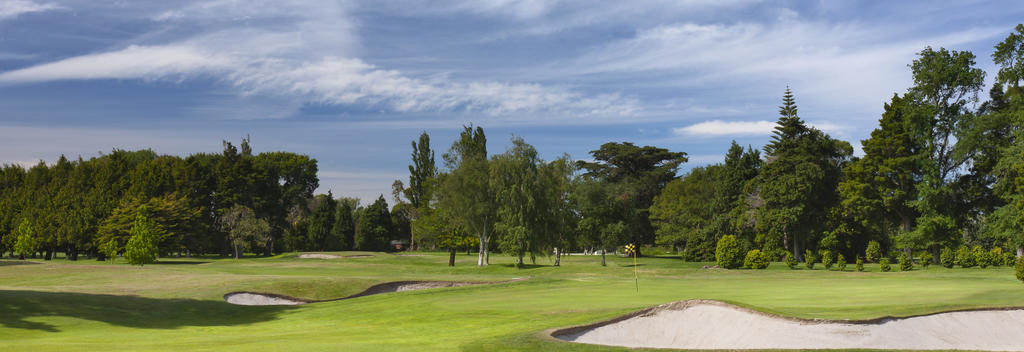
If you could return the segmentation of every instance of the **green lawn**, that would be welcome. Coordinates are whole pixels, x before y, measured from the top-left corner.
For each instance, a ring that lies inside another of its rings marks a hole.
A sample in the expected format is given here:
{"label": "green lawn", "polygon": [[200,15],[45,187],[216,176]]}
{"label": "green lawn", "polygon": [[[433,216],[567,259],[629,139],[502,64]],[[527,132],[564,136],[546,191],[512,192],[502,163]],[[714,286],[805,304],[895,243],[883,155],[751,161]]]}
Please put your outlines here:
{"label": "green lawn", "polygon": [[[550,267],[551,258],[539,258],[537,265],[515,270],[510,257],[492,256],[492,266],[477,269],[475,255],[460,254],[456,268],[448,268],[446,254],[426,253],[422,256],[398,256],[378,253],[369,258],[299,259],[292,253],[273,258],[233,259],[169,259],[143,268],[92,261],[0,260],[0,346],[9,351],[73,350],[278,351],[342,350],[346,351],[427,350],[610,350],[606,347],[572,344],[545,338],[542,330],[594,322],[663,303],[693,298],[716,299],[773,313],[804,318],[863,319],[889,315],[904,316],[961,308],[1012,306],[1024,306],[1024,287],[1008,267],[960,269],[931,268],[909,272],[879,273],[877,265],[867,265],[868,272],[855,272],[850,264],[846,272],[824,271],[820,265],[814,270],[791,270],[776,262],[765,271],[700,269],[705,263],[685,263],[673,258],[641,258],[639,292],[634,289],[632,259],[609,257],[609,265],[601,268],[598,256],[563,256],[563,267]],[[251,307],[226,304],[221,297],[231,291],[269,292],[308,299],[342,298],[380,282],[407,280],[499,281],[521,277],[530,279],[493,285],[394,293],[300,306]]]}

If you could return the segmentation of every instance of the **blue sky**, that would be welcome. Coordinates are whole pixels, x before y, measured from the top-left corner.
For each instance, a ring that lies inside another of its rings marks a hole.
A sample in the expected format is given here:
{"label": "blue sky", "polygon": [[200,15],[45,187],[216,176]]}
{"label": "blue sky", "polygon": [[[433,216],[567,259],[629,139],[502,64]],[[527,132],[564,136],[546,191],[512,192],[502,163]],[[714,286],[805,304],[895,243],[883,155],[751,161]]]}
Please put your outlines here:
{"label": "blue sky", "polygon": [[365,202],[389,192],[393,179],[406,179],[412,140],[422,131],[430,132],[439,159],[465,123],[484,126],[492,153],[503,151],[512,135],[522,136],[550,160],[564,153],[581,160],[606,141],[626,141],[687,152],[691,160],[684,168],[720,162],[731,140],[759,148],[768,138],[784,88],[791,85],[804,120],[858,147],[876,125],[883,103],[912,84],[907,66],[924,46],[973,51],[980,67],[992,74],[991,50],[1024,18],[1024,3],[973,1],[757,1],[723,0],[667,1],[413,1],[334,1],[294,3],[250,0],[160,1],[0,0],[0,163],[52,162],[60,155],[91,157],[114,148],[134,149],[150,147],[160,153],[180,155],[221,150],[221,141],[251,135],[254,151],[284,150],[311,155],[319,161],[322,192],[359,197]]}

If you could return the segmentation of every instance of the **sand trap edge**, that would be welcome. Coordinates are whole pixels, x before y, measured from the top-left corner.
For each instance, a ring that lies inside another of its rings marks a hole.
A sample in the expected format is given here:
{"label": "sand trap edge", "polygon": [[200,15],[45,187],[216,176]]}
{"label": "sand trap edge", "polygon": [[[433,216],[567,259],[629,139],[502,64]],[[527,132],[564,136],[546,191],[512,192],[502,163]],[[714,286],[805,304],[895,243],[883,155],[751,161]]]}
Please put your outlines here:
{"label": "sand trap edge", "polygon": [[735,309],[740,311],[771,318],[807,324],[844,324],[867,325],[880,324],[889,321],[929,316],[948,313],[963,312],[1024,310],[1024,306],[993,307],[966,308],[946,310],[922,314],[896,317],[897,316],[886,316],[864,320],[824,319],[817,318],[811,319],[792,317],[769,313],[722,301],[701,299],[693,299],[667,303],[647,308],[606,320],[593,323],[562,328],[554,328],[545,330],[541,333],[545,339],[569,343],[581,343],[565,340],[561,336],[575,335],[585,331],[612,324],[637,317],[647,316],[665,310],[682,310],[694,305],[712,305]]}
{"label": "sand trap edge", "polygon": [[[346,297],[323,300],[310,300],[277,294],[247,291],[237,291],[226,293],[222,297],[226,303],[229,296],[240,294],[260,295],[274,298],[299,302],[298,305],[302,305],[311,303],[332,302],[379,294],[421,290],[426,289],[470,286],[493,285],[525,280],[528,278],[518,278],[509,280],[484,282],[456,281],[401,281],[387,282],[373,285],[361,292]],[[409,285],[424,285],[431,286],[418,289],[414,289],[402,291],[397,291],[400,287]]]}

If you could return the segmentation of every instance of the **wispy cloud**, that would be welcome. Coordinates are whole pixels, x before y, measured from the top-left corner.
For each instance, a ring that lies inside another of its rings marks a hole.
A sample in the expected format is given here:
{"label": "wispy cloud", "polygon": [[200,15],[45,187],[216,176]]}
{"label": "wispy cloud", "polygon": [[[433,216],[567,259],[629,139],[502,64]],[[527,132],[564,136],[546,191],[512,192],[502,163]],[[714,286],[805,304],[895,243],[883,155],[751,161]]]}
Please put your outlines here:
{"label": "wispy cloud", "polygon": [[685,127],[672,129],[676,135],[705,136],[720,136],[743,135],[763,135],[771,133],[777,123],[770,121],[728,121],[715,120],[698,123]]}
{"label": "wispy cloud", "polygon": [[[732,136],[748,136],[767,135],[772,133],[777,124],[775,121],[731,121],[714,120],[697,123],[689,126],[672,129],[674,134],[684,136],[699,136],[709,137]],[[848,126],[840,124],[828,122],[808,122],[807,125],[828,132],[841,132],[847,130]]]}
{"label": "wispy cloud", "polygon": [[[182,80],[209,76],[233,87],[243,96],[257,95],[283,97],[295,100],[297,105],[307,102],[338,105],[356,105],[363,109],[415,112],[464,111],[496,116],[540,112],[548,116],[630,116],[640,109],[636,100],[616,94],[588,94],[563,86],[550,86],[537,83],[455,79],[444,75],[418,77],[374,65],[354,56],[359,50],[352,23],[342,6],[330,11],[311,8],[309,13],[290,8],[278,11],[255,10],[236,1],[219,1],[192,5],[179,10],[162,12],[152,18],[157,21],[188,23],[213,20],[212,15],[246,19],[235,26],[232,21],[218,24],[227,27],[169,43],[149,45],[132,45],[120,50],[83,55],[12,71],[0,73],[0,83],[12,84],[66,80],[117,79],[163,80]],[[275,23],[284,21],[291,30],[249,29],[248,22],[262,20]]]}
{"label": "wispy cloud", "polygon": [[0,21],[17,17],[23,14],[63,9],[65,7],[50,3],[38,3],[28,0],[4,0],[0,2]]}

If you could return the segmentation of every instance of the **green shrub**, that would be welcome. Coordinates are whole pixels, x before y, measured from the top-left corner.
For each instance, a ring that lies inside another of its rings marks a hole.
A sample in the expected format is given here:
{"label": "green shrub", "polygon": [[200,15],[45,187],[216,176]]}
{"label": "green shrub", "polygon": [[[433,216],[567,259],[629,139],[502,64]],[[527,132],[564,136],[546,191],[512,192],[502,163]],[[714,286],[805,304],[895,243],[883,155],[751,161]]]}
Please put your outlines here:
{"label": "green shrub", "polygon": [[845,258],[842,253],[839,253],[837,257],[836,264],[838,270],[840,271],[844,271],[847,263]]}
{"label": "green shrub", "polygon": [[997,247],[993,247],[991,251],[988,251],[988,258],[984,258],[988,260],[988,266],[998,266],[1002,265],[1002,249]]}
{"label": "green shrub", "polygon": [[972,267],[976,265],[976,259],[973,252],[966,246],[962,246],[957,249],[956,253],[955,264],[963,268],[968,268]]}
{"label": "green shrub", "polygon": [[943,267],[948,268],[952,268],[956,262],[954,253],[952,249],[948,247],[944,247],[940,253],[940,262]]}
{"label": "green shrub", "polygon": [[865,252],[866,256],[866,260],[869,262],[875,262],[882,258],[882,254],[880,244],[876,241],[870,241]]}
{"label": "green shrub", "polygon": [[817,261],[818,258],[817,258],[811,250],[806,250],[804,259],[805,265],[808,269],[813,269],[814,265]]}
{"label": "green shrub", "polygon": [[742,250],[740,245],[735,236],[731,235],[726,235],[721,237],[717,243],[715,256],[716,258],[717,265],[722,268],[731,269],[739,268],[742,264]]}
{"label": "green shrub", "polygon": [[927,250],[923,252],[922,252],[920,256],[920,259],[922,267],[926,268],[926,269],[931,265],[934,258],[932,254],[928,251]]}
{"label": "green shrub", "polygon": [[796,269],[798,263],[792,253],[787,252],[785,256],[785,262],[788,268],[792,269]]}
{"label": "green shrub", "polygon": [[858,257],[856,260],[856,270],[860,272],[863,272],[864,270],[864,261],[863,259]]}
{"label": "green shrub", "polygon": [[984,250],[981,246],[976,246],[972,249],[972,253],[975,259],[976,264],[982,268],[987,268],[991,261],[989,254],[989,252]]}
{"label": "green shrub", "polygon": [[908,253],[904,251],[899,254],[898,258],[898,262],[900,265],[900,271],[911,271],[913,268],[913,263],[911,257],[907,254]]}
{"label": "green shrub", "polygon": [[751,269],[763,269],[767,268],[769,264],[769,260],[767,254],[759,250],[755,249],[748,252],[744,260],[744,267]]}
{"label": "green shrub", "polygon": [[1015,266],[1014,266],[1016,278],[1019,280],[1024,281],[1024,257],[1018,257],[1015,262]]}
{"label": "green shrub", "polygon": [[832,253],[828,250],[824,250],[820,252],[821,260],[822,263],[826,270],[830,270],[834,262],[834,259]]}
{"label": "green shrub", "polygon": [[1003,255],[1003,265],[1008,266],[1014,266],[1017,258],[1015,254],[1011,252],[1005,252]]}
{"label": "green shrub", "polygon": [[891,270],[890,263],[888,258],[882,258],[879,263],[880,265],[880,270],[883,272],[888,272]]}

